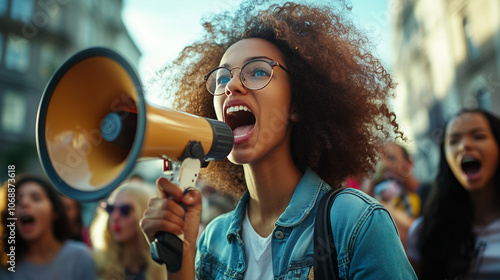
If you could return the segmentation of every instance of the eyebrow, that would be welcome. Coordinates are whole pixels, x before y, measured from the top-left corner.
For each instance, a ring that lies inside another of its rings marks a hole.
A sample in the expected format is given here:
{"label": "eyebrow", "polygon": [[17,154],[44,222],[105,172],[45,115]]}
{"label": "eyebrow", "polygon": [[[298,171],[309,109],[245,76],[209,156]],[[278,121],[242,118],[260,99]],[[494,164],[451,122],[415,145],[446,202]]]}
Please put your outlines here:
{"label": "eyebrow", "polygon": [[[473,134],[479,132],[487,132],[487,129],[482,127],[477,127],[479,128],[474,128],[468,131],[466,131],[465,134]],[[447,136],[447,138],[456,137],[458,137],[464,134],[464,133],[454,133],[452,134]]]}
{"label": "eyebrow", "polygon": [[[249,57],[245,59],[243,64],[247,63],[249,61],[259,59],[264,59],[272,61],[274,61],[273,59],[266,56],[256,56],[252,57]],[[226,67],[230,68],[230,65],[226,63],[218,66],[221,67]]]}

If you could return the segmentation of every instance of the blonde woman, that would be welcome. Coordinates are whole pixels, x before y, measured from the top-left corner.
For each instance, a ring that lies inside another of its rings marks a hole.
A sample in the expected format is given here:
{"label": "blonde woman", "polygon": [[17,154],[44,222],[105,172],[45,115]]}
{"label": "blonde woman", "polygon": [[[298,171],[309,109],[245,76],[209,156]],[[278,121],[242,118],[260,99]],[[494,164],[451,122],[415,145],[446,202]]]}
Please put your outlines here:
{"label": "blonde woman", "polygon": [[148,204],[148,200],[154,195],[152,187],[144,183],[138,182],[127,182],[114,191],[105,202],[101,203],[97,210],[96,216],[90,228],[91,240],[93,245],[98,277],[101,279],[111,280],[116,279],[133,279],[137,280],[148,279],[164,279],[166,274],[165,269],[157,264],[151,259],[150,254],[149,246],[139,227],[139,221]]}

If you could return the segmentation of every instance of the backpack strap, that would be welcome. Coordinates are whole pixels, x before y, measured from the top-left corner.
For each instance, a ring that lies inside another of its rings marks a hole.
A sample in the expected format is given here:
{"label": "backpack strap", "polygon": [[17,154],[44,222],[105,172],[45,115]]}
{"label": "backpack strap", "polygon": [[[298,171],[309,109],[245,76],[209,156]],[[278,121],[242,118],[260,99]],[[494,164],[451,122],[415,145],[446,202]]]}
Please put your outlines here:
{"label": "backpack strap", "polygon": [[330,219],[330,210],[336,197],[344,188],[330,189],[320,200],[315,221],[314,234],[314,280],[334,280],[339,279],[338,271],[337,254],[334,242]]}

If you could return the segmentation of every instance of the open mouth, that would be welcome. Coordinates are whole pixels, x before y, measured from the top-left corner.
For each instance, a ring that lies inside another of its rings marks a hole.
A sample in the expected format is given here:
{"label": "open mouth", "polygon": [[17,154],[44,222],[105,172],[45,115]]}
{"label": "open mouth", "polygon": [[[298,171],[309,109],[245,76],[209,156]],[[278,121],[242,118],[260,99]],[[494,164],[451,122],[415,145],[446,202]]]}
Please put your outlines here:
{"label": "open mouth", "polygon": [[481,168],[482,164],[481,163],[478,159],[471,157],[464,157],[461,162],[461,167],[463,172],[470,178],[475,178],[479,175]]}
{"label": "open mouth", "polygon": [[19,220],[21,224],[21,225],[25,226],[32,225],[35,223],[35,220],[33,216],[29,215],[24,215],[22,216],[21,216]]}
{"label": "open mouth", "polygon": [[25,233],[29,233],[33,231],[35,227],[35,218],[31,215],[27,214],[23,214],[25,215],[20,216],[18,220],[20,230]]}
{"label": "open mouth", "polygon": [[231,106],[226,108],[225,121],[230,127],[233,131],[233,135],[236,137],[240,137],[245,136],[254,128],[256,121],[255,115],[252,112],[247,106],[243,105],[236,106]]}

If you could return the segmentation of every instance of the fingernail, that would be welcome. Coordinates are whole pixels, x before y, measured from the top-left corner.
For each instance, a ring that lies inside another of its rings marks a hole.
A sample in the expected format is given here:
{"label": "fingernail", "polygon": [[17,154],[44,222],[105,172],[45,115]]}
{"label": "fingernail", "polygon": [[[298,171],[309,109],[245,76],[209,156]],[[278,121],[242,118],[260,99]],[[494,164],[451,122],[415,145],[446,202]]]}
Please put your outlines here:
{"label": "fingernail", "polygon": [[195,199],[191,196],[187,196],[189,197],[185,198],[185,202],[188,203],[192,203],[194,200]]}

